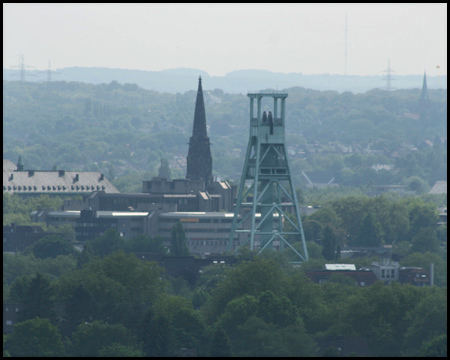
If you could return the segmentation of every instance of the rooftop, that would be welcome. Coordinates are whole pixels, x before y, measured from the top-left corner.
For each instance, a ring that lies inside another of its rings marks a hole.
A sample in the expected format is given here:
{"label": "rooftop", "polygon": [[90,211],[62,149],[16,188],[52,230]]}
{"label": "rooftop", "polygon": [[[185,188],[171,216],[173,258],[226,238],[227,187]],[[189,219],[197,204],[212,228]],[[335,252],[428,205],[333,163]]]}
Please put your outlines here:
{"label": "rooftop", "polygon": [[120,193],[111,182],[104,177],[104,175],[98,172],[76,172],[60,170],[54,171],[32,170],[27,170],[23,171],[3,171],[3,193],[39,194],[58,194],[89,193],[93,191],[104,191],[107,193]]}

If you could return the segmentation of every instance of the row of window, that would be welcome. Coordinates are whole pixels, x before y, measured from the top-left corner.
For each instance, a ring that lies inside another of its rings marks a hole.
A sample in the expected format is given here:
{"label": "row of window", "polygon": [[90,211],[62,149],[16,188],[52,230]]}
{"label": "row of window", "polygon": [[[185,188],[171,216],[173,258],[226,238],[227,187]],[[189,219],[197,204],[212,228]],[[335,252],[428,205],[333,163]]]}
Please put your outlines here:
{"label": "row of window", "polygon": [[[206,223],[231,223],[233,222],[233,218],[219,219],[204,219],[201,218],[197,219],[193,219],[186,221],[181,221],[183,222],[187,222]],[[176,218],[165,218],[163,217],[159,219],[159,221],[164,223],[165,222],[173,223],[174,224],[180,221],[180,219]]]}
{"label": "row of window", "polygon": [[106,226],[113,228],[117,227],[117,224],[115,223],[94,223],[88,222],[90,223],[77,223],[77,227],[100,227],[104,228]]}
{"label": "row of window", "polygon": [[[13,185],[15,186],[3,186],[3,191],[9,190],[8,191],[14,190],[23,191],[37,191],[39,187],[35,186],[17,186]],[[99,185],[95,186],[96,185],[89,186],[91,185],[85,185],[87,186],[81,185],[82,186],[76,185],[77,186],[72,185],[70,190],[93,190],[91,191],[100,190],[105,190],[105,186],[103,185],[100,187]],[[54,186],[56,185],[50,186],[46,186],[42,185],[42,191],[52,191],[50,190],[56,191],[56,190],[60,191],[64,191],[66,190],[66,186]]]}
{"label": "row of window", "polygon": [[[228,240],[191,240],[186,243],[190,246],[227,246],[228,244]],[[235,247],[240,245],[240,242],[236,242],[235,240],[234,245]]]}
{"label": "row of window", "polygon": [[[184,229],[185,233],[229,233],[230,231],[230,229],[229,228],[223,229],[216,229],[210,228],[212,229],[207,229],[201,228],[203,229],[195,228],[186,228]],[[170,227],[159,227],[159,231],[171,231],[172,228]]]}
{"label": "row of window", "polygon": [[381,278],[389,278],[394,279],[395,277],[395,270],[393,269],[382,269],[381,272]]}

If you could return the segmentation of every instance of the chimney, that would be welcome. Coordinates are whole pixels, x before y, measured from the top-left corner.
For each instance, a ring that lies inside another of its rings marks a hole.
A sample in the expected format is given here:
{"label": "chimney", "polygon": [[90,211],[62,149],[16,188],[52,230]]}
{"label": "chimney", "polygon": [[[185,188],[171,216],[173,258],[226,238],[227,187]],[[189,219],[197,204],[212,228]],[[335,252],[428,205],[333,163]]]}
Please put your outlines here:
{"label": "chimney", "polygon": [[29,178],[30,177],[34,176],[34,172],[36,171],[32,170],[29,170],[28,173]]}
{"label": "chimney", "polygon": [[79,174],[76,174],[74,180],[73,178],[73,182],[75,182],[79,181]]}
{"label": "chimney", "polygon": [[103,181],[104,179],[104,174],[101,174],[99,181]]}
{"label": "chimney", "polygon": [[14,174],[11,174],[10,178],[9,179],[9,180],[13,180],[14,178]]}
{"label": "chimney", "polygon": [[61,177],[65,175],[65,170],[58,170],[59,174],[59,177]]}

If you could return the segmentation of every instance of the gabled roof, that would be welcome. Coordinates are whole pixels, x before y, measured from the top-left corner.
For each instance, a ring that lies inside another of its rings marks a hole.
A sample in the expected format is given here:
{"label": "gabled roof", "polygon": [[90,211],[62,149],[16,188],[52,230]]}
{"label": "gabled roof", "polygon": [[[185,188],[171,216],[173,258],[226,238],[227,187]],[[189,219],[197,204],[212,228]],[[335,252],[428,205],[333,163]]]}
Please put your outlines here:
{"label": "gabled roof", "polygon": [[32,194],[57,194],[90,193],[94,191],[104,191],[107,193],[119,193],[115,186],[99,172],[74,172],[61,170],[57,171],[25,170],[27,171],[3,171],[3,193],[9,193]]}

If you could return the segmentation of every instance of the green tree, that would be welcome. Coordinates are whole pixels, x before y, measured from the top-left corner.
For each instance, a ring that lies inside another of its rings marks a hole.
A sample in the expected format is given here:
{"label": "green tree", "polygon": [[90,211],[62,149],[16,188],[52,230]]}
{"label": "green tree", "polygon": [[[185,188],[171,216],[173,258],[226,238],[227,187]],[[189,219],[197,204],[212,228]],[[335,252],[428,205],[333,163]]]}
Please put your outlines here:
{"label": "green tree", "polygon": [[115,343],[125,346],[132,346],[136,344],[136,340],[122,324],[111,324],[101,321],[96,321],[89,323],[84,323],[80,324],[72,336],[73,352],[73,356],[80,357],[94,357],[98,356],[101,349],[105,347],[111,346]]}
{"label": "green tree", "polygon": [[261,292],[258,298],[257,315],[263,319],[268,323],[272,323],[280,327],[284,327],[298,323],[298,313],[297,308],[293,306],[291,302],[288,298],[284,296],[280,297],[275,296],[272,291],[265,291]]}
{"label": "green tree", "polygon": [[364,219],[358,235],[358,244],[364,246],[373,247],[377,247],[384,242],[384,233],[381,225],[377,218],[369,212]]}
{"label": "green tree", "polygon": [[314,356],[316,352],[316,346],[313,340],[306,332],[302,323],[281,328],[279,328],[274,324],[266,322],[253,314],[243,325],[238,326],[232,346],[234,356],[268,357],[307,357]]}
{"label": "green tree", "polygon": [[79,269],[58,279],[57,287],[60,298],[67,299],[71,297],[77,287],[81,284],[93,298],[98,310],[98,318],[107,320],[111,323],[121,323],[130,328],[135,328],[147,306],[146,304],[154,302],[162,292],[164,282],[161,278],[162,269],[154,262],[143,261],[132,254],[127,254],[122,251],[118,251],[102,258],[96,257]]}
{"label": "green tree", "polygon": [[98,357],[143,357],[143,355],[141,351],[133,347],[129,346],[125,346],[118,343],[112,343],[111,345],[102,347],[98,352]]}
{"label": "green tree", "polygon": [[437,214],[436,207],[433,203],[425,203],[421,200],[414,199],[408,204],[409,210],[410,227],[409,238],[411,239],[418,233],[421,228],[435,227],[437,222],[440,220]]}
{"label": "green tree", "polygon": [[243,324],[249,317],[256,314],[258,303],[257,299],[253,296],[249,295],[244,295],[232,300],[227,303],[224,311],[221,315],[217,323],[226,330],[226,332],[230,334],[234,334],[238,326]]}
{"label": "green tree", "polygon": [[127,241],[126,246],[126,250],[134,252],[158,252],[165,253],[168,251],[164,246],[163,242],[163,238],[159,236],[152,237],[145,235],[141,235],[133,238]]}
{"label": "green tree", "polygon": [[323,245],[322,256],[327,260],[335,260],[336,254],[336,237],[330,226],[327,225],[324,230],[323,235]]}
{"label": "green tree", "polygon": [[205,348],[206,338],[206,330],[202,319],[199,312],[192,309],[182,308],[176,311],[171,321],[171,326],[174,339],[174,344],[176,344],[177,349],[185,348],[190,349],[196,349],[198,354],[201,356],[207,349]]}
{"label": "green tree", "polygon": [[436,235],[436,229],[433,227],[424,228],[426,227],[420,229],[416,235],[411,239],[412,245],[411,252],[416,252],[423,253],[427,252],[436,253],[439,251],[439,241]]}
{"label": "green tree", "polygon": [[180,221],[174,225],[173,226],[171,230],[171,253],[175,256],[182,256],[187,255],[189,254],[189,250],[187,246],[186,241],[185,232]]}
{"label": "green tree", "polygon": [[59,255],[77,255],[77,251],[68,241],[57,235],[49,235],[39,240],[31,246],[31,250],[36,258],[40,258],[44,259],[48,257],[56,258]]}
{"label": "green tree", "polygon": [[446,289],[435,287],[426,290],[426,295],[422,296],[419,303],[413,308],[409,309],[408,313],[405,317],[406,332],[405,335],[404,348],[405,355],[415,355],[427,342],[431,341],[437,337],[447,333],[447,294]]}
{"label": "green tree", "polygon": [[212,337],[210,347],[210,357],[231,357],[232,353],[230,343],[228,337],[225,332],[223,328],[219,326],[215,326]]}
{"label": "green tree", "polygon": [[208,304],[207,313],[213,318],[215,318],[224,311],[226,305],[232,300],[246,294],[254,296],[258,296],[260,292],[268,290],[272,291],[277,296],[283,294],[284,275],[280,267],[272,260],[268,260],[257,256],[253,261],[244,261],[240,263],[232,269],[226,272],[226,277],[217,286],[213,291],[211,295],[211,300]]}
{"label": "green tree", "polygon": [[63,327],[67,335],[69,335],[76,330],[77,326],[83,323],[92,322],[97,316],[97,307],[94,300],[89,292],[85,288],[81,283],[75,290],[65,303],[66,304],[65,313],[65,322],[63,323]]}
{"label": "green tree", "polygon": [[52,325],[49,319],[42,319],[37,317],[14,325],[13,333],[7,336],[7,349],[13,357],[60,357],[64,356],[65,352],[64,346],[60,335],[56,326]]}
{"label": "green tree", "polygon": [[77,269],[81,269],[83,265],[89,262],[93,256],[93,251],[90,242],[86,242],[83,246],[83,248],[81,252],[77,257]]}
{"label": "green tree", "polygon": [[155,315],[154,309],[150,309],[144,316],[144,319],[141,328],[141,339],[143,342],[143,351],[145,356],[150,357],[164,357],[174,355],[175,349],[171,346],[173,337],[172,331],[169,320],[164,315]]}
{"label": "green tree", "polygon": [[36,273],[36,275],[28,281],[28,283],[23,291],[23,297],[24,309],[18,313],[18,318],[20,322],[37,317],[50,319],[52,322],[57,318],[53,310],[54,302],[55,304],[54,292],[49,280],[40,273]]}
{"label": "green tree", "polygon": [[3,334],[3,357],[11,357],[11,356],[8,350],[5,349],[5,345],[7,340],[6,341],[6,336],[7,335]]}
{"label": "green tree", "polygon": [[95,239],[88,241],[94,254],[102,257],[124,248],[125,246],[125,241],[115,229],[106,229],[105,234],[95,238]]}
{"label": "green tree", "polygon": [[447,334],[443,334],[436,337],[424,343],[418,353],[417,357],[447,357]]}

